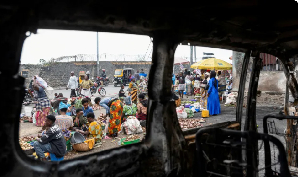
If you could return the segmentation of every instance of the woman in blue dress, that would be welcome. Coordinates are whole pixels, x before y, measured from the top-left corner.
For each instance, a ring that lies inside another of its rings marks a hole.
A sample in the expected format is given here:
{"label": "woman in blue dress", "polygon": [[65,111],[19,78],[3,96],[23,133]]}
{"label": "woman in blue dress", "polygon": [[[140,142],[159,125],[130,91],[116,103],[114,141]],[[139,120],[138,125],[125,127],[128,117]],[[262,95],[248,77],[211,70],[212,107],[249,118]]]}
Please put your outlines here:
{"label": "woman in blue dress", "polygon": [[211,71],[210,75],[209,86],[208,92],[207,109],[209,110],[209,114],[212,115],[216,115],[221,113],[220,106],[218,91],[218,81],[215,77],[216,75],[215,71]]}

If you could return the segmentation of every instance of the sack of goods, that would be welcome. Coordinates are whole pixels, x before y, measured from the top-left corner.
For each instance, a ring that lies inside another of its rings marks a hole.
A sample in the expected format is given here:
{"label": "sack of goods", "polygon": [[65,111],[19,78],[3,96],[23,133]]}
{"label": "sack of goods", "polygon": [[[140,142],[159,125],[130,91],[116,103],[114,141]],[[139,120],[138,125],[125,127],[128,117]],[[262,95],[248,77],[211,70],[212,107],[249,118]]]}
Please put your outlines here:
{"label": "sack of goods", "polygon": [[191,109],[187,108],[185,108],[185,112],[187,113],[187,118],[193,118],[194,117],[194,113]]}
{"label": "sack of goods", "polygon": [[126,120],[122,125],[122,126],[124,129],[126,134],[131,135],[129,134],[134,134],[143,133],[143,130],[141,124],[140,126],[140,122],[136,117],[132,116],[129,116]]}
{"label": "sack of goods", "polygon": [[231,104],[235,104],[236,102],[237,97],[237,93],[231,93],[227,95],[225,105]]}
{"label": "sack of goods", "polygon": [[176,111],[178,118],[187,118],[187,113],[185,112],[185,108],[182,106],[179,107],[178,108],[177,106]]}
{"label": "sack of goods", "polygon": [[205,110],[207,109],[203,110],[202,111],[202,116],[203,118],[208,117],[209,117],[209,110]]}

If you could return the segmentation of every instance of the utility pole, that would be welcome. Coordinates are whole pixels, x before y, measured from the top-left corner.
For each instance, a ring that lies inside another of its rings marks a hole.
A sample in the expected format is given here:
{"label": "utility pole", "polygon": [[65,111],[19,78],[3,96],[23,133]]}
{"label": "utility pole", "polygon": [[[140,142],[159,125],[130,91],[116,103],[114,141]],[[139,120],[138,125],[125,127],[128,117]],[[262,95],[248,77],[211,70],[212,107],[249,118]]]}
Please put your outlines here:
{"label": "utility pole", "polygon": [[193,63],[193,46],[190,46],[190,67]]}
{"label": "utility pole", "polygon": [[98,31],[97,33],[97,76],[99,76],[99,52],[98,39]]}
{"label": "utility pole", "polygon": [[195,63],[196,61],[196,46],[194,46],[194,51]]}

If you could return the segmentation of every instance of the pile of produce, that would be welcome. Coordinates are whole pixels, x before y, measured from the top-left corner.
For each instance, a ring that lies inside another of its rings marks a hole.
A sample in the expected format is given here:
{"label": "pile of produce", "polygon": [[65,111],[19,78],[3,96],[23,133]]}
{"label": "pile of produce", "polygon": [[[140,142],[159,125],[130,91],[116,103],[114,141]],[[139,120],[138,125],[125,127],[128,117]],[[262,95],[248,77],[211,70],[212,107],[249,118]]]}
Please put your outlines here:
{"label": "pile of produce", "polygon": [[193,104],[197,101],[181,101],[181,104],[187,104],[185,103],[192,104]]}
{"label": "pile of produce", "polygon": [[146,133],[146,128],[144,127],[142,127],[144,133],[145,131]]}
{"label": "pile of produce", "polygon": [[131,135],[129,136],[124,140],[125,142],[130,141],[137,140],[135,139],[139,139],[141,138],[137,135]]}
{"label": "pile of produce", "polygon": [[200,121],[202,120],[200,119],[189,119],[179,118],[178,120],[181,128],[183,129],[187,129],[200,127],[202,126]]}
{"label": "pile of produce", "polygon": [[100,110],[101,107],[97,104],[94,104],[92,107],[93,110]]}
{"label": "pile of produce", "polygon": [[20,117],[20,122],[31,122],[32,121],[32,117],[24,116],[21,118]]}
{"label": "pile of produce", "polygon": [[106,118],[104,116],[100,115],[97,119],[97,123],[99,123],[101,125],[103,122],[105,125],[106,121]]}
{"label": "pile of produce", "polygon": [[19,138],[19,143],[23,151],[24,150],[28,150],[33,149],[33,146],[29,145],[31,144],[27,142],[29,142],[34,141],[36,138],[32,136],[24,136],[26,137]]}

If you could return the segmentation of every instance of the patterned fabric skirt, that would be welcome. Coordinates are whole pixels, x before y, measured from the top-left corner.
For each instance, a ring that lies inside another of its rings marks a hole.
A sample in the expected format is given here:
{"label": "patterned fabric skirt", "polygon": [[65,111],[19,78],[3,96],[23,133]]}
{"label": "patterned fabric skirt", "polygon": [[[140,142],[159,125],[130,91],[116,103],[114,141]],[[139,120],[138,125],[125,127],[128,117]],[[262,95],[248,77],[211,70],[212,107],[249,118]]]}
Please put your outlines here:
{"label": "patterned fabric skirt", "polygon": [[199,94],[200,94],[200,88],[198,88],[194,87],[194,95]]}
{"label": "patterned fabric skirt", "polygon": [[38,111],[42,111],[44,107],[45,108],[51,107],[49,99],[46,97],[42,97],[44,98],[38,98],[36,106],[36,110]]}
{"label": "patterned fabric skirt", "polygon": [[117,134],[120,130],[121,132],[121,117],[123,113],[123,105],[120,99],[113,101],[110,107],[110,118],[108,128],[109,135]]}
{"label": "patterned fabric skirt", "polygon": [[179,92],[180,91],[184,91],[185,89],[185,84],[179,84],[178,87]]}
{"label": "patterned fabric skirt", "polygon": [[132,88],[132,92],[131,90],[130,94],[132,101],[132,102],[136,103],[137,99],[137,89],[136,88]]}
{"label": "patterned fabric skirt", "polygon": [[201,97],[200,104],[203,109],[206,109],[207,107],[207,90],[205,90],[205,89],[201,87],[200,90]]}
{"label": "patterned fabric skirt", "polygon": [[186,94],[190,96],[191,94],[192,96],[194,89],[193,91],[193,87],[192,83],[188,83],[190,84],[186,84]]}
{"label": "patterned fabric skirt", "polygon": [[136,118],[139,120],[146,120],[147,116],[146,114],[140,113],[136,113]]}
{"label": "patterned fabric skirt", "polygon": [[36,114],[36,126],[40,127],[45,125],[46,116],[48,116],[50,112],[50,107],[46,107],[48,108],[42,108],[42,111],[37,111]]}

